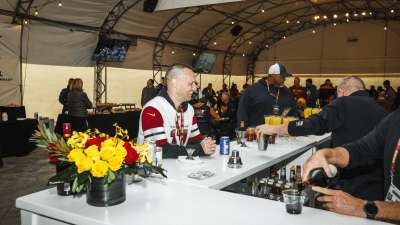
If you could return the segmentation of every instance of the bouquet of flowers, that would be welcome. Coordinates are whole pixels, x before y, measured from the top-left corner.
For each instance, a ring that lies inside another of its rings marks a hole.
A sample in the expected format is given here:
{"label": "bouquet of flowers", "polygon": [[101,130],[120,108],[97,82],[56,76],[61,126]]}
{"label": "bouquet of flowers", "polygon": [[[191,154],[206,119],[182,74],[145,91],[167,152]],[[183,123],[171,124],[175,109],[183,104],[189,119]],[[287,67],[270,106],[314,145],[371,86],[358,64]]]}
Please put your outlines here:
{"label": "bouquet of flowers", "polygon": [[33,135],[32,140],[40,147],[47,149],[50,155],[57,158],[59,162],[65,169],[49,179],[49,184],[63,183],[72,182],[72,192],[77,193],[85,191],[93,179],[104,179],[108,183],[113,182],[118,174],[122,173],[129,174],[137,174],[141,176],[146,176],[152,173],[160,174],[164,177],[166,177],[164,169],[160,167],[152,165],[154,151],[146,144],[140,145],[131,142],[127,131],[115,124],[115,135],[111,137],[109,135],[99,132],[96,128],[94,131],[88,130],[85,132],[73,132],[71,137],[66,141],[60,136],[51,131],[43,124],[39,124],[38,128]]}

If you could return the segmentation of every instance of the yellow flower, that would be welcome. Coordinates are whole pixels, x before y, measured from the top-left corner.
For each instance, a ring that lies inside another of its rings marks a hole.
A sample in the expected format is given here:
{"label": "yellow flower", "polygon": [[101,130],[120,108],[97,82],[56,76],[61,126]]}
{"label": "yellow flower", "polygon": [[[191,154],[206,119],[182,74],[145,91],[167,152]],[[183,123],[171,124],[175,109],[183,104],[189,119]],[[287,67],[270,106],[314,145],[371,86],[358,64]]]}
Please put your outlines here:
{"label": "yellow flower", "polygon": [[104,161],[100,160],[96,160],[92,166],[91,170],[91,174],[95,177],[99,178],[103,177],[107,174],[108,170],[108,164]]}
{"label": "yellow flower", "polygon": [[111,158],[108,162],[109,168],[113,171],[115,172],[116,171],[120,169],[123,161],[124,160],[120,158],[116,156],[116,157]]}
{"label": "yellow flower", "polygon": [[86,157],[84,153],[83,153],[81,149],[75,148],[74,149],[70,151],[68,155],[68,159],[70,162],[74,162],[78,160]]}
{"label": "yellow flower", "polygon": [[127,154],[127,153],[126,149],[122,146],[118,145],[116,149],[115,156],[121,159],[121,160],[125,159],[125,158]]}
{"label": "yellow flower", "polygon": [[98,146],[94,145],[89,146],[86,150],[85,148],[84,152],[85,153],[87,157],[91,158],[92,160],[96,160],[100,159],[100,153],[98,149]]}
{"label": "yellow flower", "polygon": [[84,148],[87,141],[89,137],[89,135],[87,133],[77,132],[74,131],[72,136],[68,139],[67,144],[71,146],[73,148]]}
{"label": "yellow flower", "polygon": [[100,152],[101,159],[107,161],[113,157],[114,156],[115,148],[114,146],[110,146],[106,145],[108,146],[102,146]]}
{"label": "yellow flower", "polygon": [[141,145],[136,145],[135,148],[137,151],[139,155],[139,163],[146,163],[144,162],[152,163],[152,161],[153,151],[149,149],[147,144],[143,144]]}
{"label": "yellow flower", "polygon": [[102,142],[101,147],[109,146],[114,147],[118,144],[117,143],[115,139],[114,138],[110,138]]}
{"label": "yellow flower", "polygon": [[93,163],[92,159],[91,159],[87,157],[83,157],[75,161],[75,164],[78,169],[78,173],[80,173],[91,170]]}

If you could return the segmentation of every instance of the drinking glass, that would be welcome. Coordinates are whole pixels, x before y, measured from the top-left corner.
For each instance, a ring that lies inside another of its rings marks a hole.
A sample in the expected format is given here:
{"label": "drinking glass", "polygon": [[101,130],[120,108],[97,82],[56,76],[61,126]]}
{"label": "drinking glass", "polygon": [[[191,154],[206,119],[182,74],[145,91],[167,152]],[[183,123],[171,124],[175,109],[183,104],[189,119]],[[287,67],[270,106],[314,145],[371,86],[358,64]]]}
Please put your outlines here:
{"label": "drinking glass", "polygon": [[285,202],[286,208],[287,213],[292,214],[301,214],[302,210],[302,207],[305,201],[305,193],[303,192],[301,192],[295,189],[287,189],[282,192],[284,201]]}
{"label": "drinking glass", "polygon": [[193,153],[197,150],[194,148],[190,147],[186,147],[186,151],[188,155],[186,158],[186,159],[190,160],[194,160]]}

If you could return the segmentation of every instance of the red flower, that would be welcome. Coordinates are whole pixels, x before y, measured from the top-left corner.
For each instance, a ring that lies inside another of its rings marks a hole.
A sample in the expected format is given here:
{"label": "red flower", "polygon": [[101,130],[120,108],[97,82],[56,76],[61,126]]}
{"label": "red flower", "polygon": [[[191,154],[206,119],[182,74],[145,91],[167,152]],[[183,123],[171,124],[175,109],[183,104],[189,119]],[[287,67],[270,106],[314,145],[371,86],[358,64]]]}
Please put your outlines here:
{"label": "red flower", "polygon": [[90,146],[95,145],[99,147],[100,149],[101,143],[107,138],[103,137],[96,137],[88,139],[85,145],[86,148]]}
{"label": "red flower", "polygon": [[125,142],[124,146],[125,150],[126,148],[127,154],[125,158],[125,164],[130,165],[136,162],[138,162],[137,161],[139,157],[138,153],[136,151],[129,142]]}

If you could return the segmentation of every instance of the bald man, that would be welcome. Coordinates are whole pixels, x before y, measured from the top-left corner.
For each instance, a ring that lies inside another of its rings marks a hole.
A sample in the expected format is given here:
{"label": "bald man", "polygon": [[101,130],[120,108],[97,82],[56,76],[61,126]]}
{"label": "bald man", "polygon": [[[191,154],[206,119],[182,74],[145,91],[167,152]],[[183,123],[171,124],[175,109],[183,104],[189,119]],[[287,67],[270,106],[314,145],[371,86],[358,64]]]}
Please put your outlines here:
{"label": "bald man", "polygon": [[197,150],[197,154],[204,156],[215,153],[216,146],[215,141],[209,138],[205,138],[200,134],[193,108],[187,101],[190,101],[193,93],[197,88],[195,83],[193,70],[189,66],[182,64],[174,64],[166,75],[167,88],[162,90],[158,95],[147,103],[143,108],[140,118],[139,124],[138,143],[143,143],[151,140],[155,142],[157,146],[162,147],[163,154],[163,158],[176,158],[180,155],[187,155],[185,147],[189,145]]}
{"label": "bald man", "polygon": [[[386,115],[384,109],[377,104],[369,95],[365,88],[364,82],[358,77],[351,76],[343,79],[339,85],[337,90],[338,96],[332,103],[324,107],[319,114],[311,116],[307,119],[291,122],[287,125],[272,126],[268,125],[257,126],[256,131],[258,135],[265,134],[274,134],[295,136],[316,135],[320,135],[331,132],[331,147],[341,146],[361,138],[374,128]],[[340,171],[340,178],[336,184],[336,188],[341,189],[357,197],[370,200],[383,200],[382,161],[372,161],[362,167]]]}

